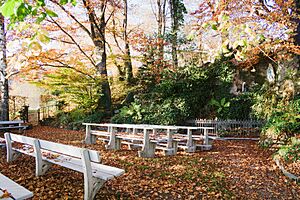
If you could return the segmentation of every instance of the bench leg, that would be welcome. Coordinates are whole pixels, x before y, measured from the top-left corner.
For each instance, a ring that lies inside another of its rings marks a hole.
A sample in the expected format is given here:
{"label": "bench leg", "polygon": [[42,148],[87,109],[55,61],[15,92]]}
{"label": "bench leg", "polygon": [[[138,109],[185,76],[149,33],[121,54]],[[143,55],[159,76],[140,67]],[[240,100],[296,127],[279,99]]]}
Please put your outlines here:
{"label": "bench leg", "polygon": [[100,179],[93,177],[91,162],[90,157],[88,150],[84,149],[83,149],[81,153],[82,155],[82,159],[84,178],[84,200],[93,200],[95,196],[99,190],[103,185],[105,182],[105,180]]}
{"label": "bench leg", "polygon": [[96,135],[91,135],[91,144],[95,144],[96,142],[96,138],[97,140]]}
{"label": "bench leg", "polygon": [[7,158],[7,162],[11,162],[17,158],[19,154],[19,152],[18,152],[14,150],[13,150],[12,146],[12,142],[11,138],[10,133],[5,133],[4,135],[6,143]]}
{"label": "bench leg", "polygon": [[192,144],[193,145],[189,146],[188,147],[186,150],[186,152],[190,153],[194,153],[196,150],[196,143],[193,139]]}
{"label": "bench leg", "polygon": [[48,169],[52,166],[52,164],[46,161],[38,161],[36,158],[36,176],[40,176],[45,174]]}
{"label": "bench leg", "polygon": [[91,134],[91,126],[89,125],[86,126],[86,130],[85,143],[88,144],[92,144],[96,143],[96,136]]}
{"label": "bench leg", "polygon": [[42,155],[42,150],[41,152],[39,140],[35,139],[34,142],[34,147],[33,145],[34,150],[36,166],[36,176],[40,176],[45,174],[48,169],[50,168],[52,164],[48,162],[43,160]]}
{"label": "bench leg", "polygon": [[178,146],[178,141],[174,141],[174,139],[171,144],[172,144],[172,148],[171,148],[164,150],[165,157],[166,156],[172,156],[177,154]]}
{"label": "bench leg", "polygon": [[106,149],[113,150],[119,150],[121,147],[121,139],[116,137],[116,134],[112,133],[110,137],[109,142],[106,146]]}
{"label": "bench leg", "polygon": [[20,154],[20,153],[12,149],[7,149],[7,161],[8,163],[14,161],[16,158],[17,160],[17,158]]}
{"label": "bench leg", "polygon": [[155,157],[155,153],[156,143],[152,142],[149,142],[149,146],[148,144],[145,148],[145,145],[141,151],[138,151],[138,156],[141,157],[147,158],[151,158]]}
{"label": "bench leg", "polygon": [[106,182],[103,180],[94,178],[93,176],[90,180],[86,180],[85,178],[84,183],[84,200],[93,200],[95,197],[97,193],[104,184]]}

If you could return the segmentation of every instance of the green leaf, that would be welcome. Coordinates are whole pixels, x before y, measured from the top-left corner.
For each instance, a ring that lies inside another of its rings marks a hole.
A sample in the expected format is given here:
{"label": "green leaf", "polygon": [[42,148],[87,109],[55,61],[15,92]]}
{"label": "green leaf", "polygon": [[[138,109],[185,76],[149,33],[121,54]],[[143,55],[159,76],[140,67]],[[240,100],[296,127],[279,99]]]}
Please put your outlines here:
{"label": "green leaf", "polygon": [[22,21],[24,20],[26,16],[30,14],[31,10],[32,7],[30,6],[31,7],[26,6],[23,2],[17,9],[17,12],[16,13],[19,20]]}
{"label": "green leaf", "polygon": [[222,111],[222,107],[218,108],[217,112],[220,113]]}
{"label": "green leaf", "polygon": [[71,0],[71,4],[74,6],[76,6],[77,3],[76,0]]}
{"label": "green leaf", "polygon": [[220,104],[224,106],[226,99],[224,98],[222,98]]}
{"label": "green leaf", "polygon": [[47,9],[46,11],[47,12],[45,13],[51,17],[58,17],[58,15],[54,12],[50,10]]}
{"label": "green leaf", "polygon": [[42,6],[42,7],[46,5],[44,0],[38,0],[36,1],[38,6]]}
{"label": "green leaf", "polygon": [[266,39],[264,35],[263,34],[259,34],[259,39],[263,41]]}
{"label": "green leaf", "polygon": [[60,0],[60,4],[63,5],[67,4],[68,2],[68,0]]}
{"label": "green leaf", "polygon": [[36,8],[34,9],[33,9],[31,14],[34,16],[36,16],[38,12],[38,9]]}
{"label": "green leaf", "polygon": [[216,24],[212,24],[211,27],[213,30],[217,30],[217,25]]}
{"label": "green leaf", "polygon": [[211,99],[210,104],[211,105],[219,107],[220,106],[219,102],[214,99]]}
{"label": "green leaf", "polygon": [[14,11],[18,4],[20,4],[19,0],[10,0],[6,1],[0,8],[0,11],[3,16],[5,17],[9,17],[13,15],[14,15]]}
{"label": "green leaf", "polygon": [[228,102],[223,106],[226,107],[230,107],[230,102]]}
{"label": "green leaf", "polygon": [[40,14],[36,21],[37,24],[38,22],[38,24],[42,22],[46,17],[47,16],[46,13],[44,13],[44,12]]}
{"label": "green leaf", "polygon": [[228,21],[229,20],[229,16],[225,14],[222,16],[222,21]]}

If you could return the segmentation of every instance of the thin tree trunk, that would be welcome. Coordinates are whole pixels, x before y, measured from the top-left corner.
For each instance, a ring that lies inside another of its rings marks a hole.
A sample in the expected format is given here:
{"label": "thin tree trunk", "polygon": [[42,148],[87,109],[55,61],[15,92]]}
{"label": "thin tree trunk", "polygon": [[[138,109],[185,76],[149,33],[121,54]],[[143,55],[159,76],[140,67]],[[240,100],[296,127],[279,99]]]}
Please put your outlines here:
{"label": "thin tree trunk", "polygon": [[6,58],[6,44],[5,27],[4,18],[1,14],[0,16],[0,22],[1,20],[0,30],[0,58],[1,80],[1,90],[0,88],[1,96],[1,120],[9,120],[9,93],[8,80],[6,77],[7,73],[6,72],[7,65]]}
{"label": "thin tree trunk", "polygon": [[124,0],[124,19],[123,23],[124,33],[125,51],[125,55],[124,62],[125,70],[126,76],[125,74],[127,84],[131,84],[133,79],[132,65],[130,49],[129,44],[127,31],[128,19],[128,4],[127,0]]}
{"label": "thin tree trunk", "polygon": [[89,6],[90,4],[89,0],[83,0],[83,2],[88,12],[89,22],[90,20],[91,26],[91,38],[95,46],[95,52],[97,59],[98,60],[96,65],[97,67],[98,72],[101,76],[102,80],[101,79],[100,87],[102,94],[99,99],[98,103],[97,110],[104,110],[107,114],[111,115],[111,92],[109,83],[108,78],[107,70],[107,66],[106,41],[105,32],[106,28],[105,13],[106,6],[105,5],[106,1],[101,1],[99,2],[99,6],[100,12],[102,12],[97,24],[97,17],[93,8]]}
{"label": "thin tree trunk", "polygon": [[178,60],[177,45],[178,47],[177,40],[178,36],[177,32],[179,27],[178,24],[178,20],[176,16],[177,11],[177,7],[175,3],[175,0],[170,0],[170,4],[171,20],[171,35],[172,33],[171,42],[172,56],[173,66],[177,68],[178,66]]}
{"label": "thin tree trunk", "polygon": [[158,31],[157,29],[158,34],[158,38],[159,42],[158,43],[159,57],[162,61],[164,57],[164,47],[163,42],[165,34],[165,30],[166,14],[166,0],[157,0],[158,14],[157,12]]}

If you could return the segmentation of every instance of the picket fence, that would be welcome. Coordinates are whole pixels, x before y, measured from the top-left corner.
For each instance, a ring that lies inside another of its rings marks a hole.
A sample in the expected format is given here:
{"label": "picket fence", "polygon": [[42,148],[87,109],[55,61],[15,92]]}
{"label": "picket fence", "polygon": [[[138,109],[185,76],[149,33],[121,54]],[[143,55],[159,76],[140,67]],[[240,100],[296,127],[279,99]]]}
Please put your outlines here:
{"label": "picket fence", "polygon": [[217,119],[213,120],[209,119],[196,119],[192,120],[188,120],[187,123],[188,125],[202,127],[214,127],[215,129],[209,131],[210,135],[218,135],[223,132],[226,131],[231,131],[231,132],[244,130],[245,131],[252,132],[256,132],[260,130],[263,126],[265,123],[264,121],[254,120],[223,120]]}

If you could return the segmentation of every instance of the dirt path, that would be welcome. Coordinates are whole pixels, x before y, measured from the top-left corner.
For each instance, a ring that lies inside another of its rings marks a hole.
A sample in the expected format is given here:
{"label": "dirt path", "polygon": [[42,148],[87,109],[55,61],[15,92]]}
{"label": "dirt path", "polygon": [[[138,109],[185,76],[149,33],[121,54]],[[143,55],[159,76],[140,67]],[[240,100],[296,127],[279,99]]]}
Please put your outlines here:
{"label": "dirt path", "polygon": [[[181,152],[177,155],[172,157],[166,157],[158,153],[156,158],[150,159],[137,158],[137,151],[124,149],[119,151],[105,151],[103,143],[99,142],[93,145],[85,145],[81,142],[84,137],[84,132],[72,131],[47,127],[36,127],[25,134],[29,136],[94,149],[100,151],[104,163],[110,165],[122,168],[126,170],[125,174],[117,179],[107,182],[97,195],[97,199],[211,199],[300,199],[300,185],[286,179],[277,168],[274,164],[271,158],[272,153],[257,146],[256,142],[250,141],[215,141],[213,145],[213,150],[206,152],[199,152],[192,154]],[[0,171],[15,181],[34,192],[34,199],[82,199],[83,195],[83,181],[82,174],[57,166],[52,167],[44,176],[36,177],[34,175],[35,166],[34,159],[27,156],[21,156],[15,161],[8,165],[5,161],[5,151],[0,149]]]}

